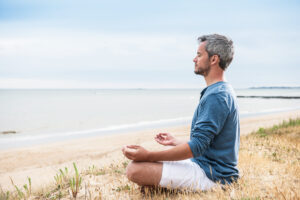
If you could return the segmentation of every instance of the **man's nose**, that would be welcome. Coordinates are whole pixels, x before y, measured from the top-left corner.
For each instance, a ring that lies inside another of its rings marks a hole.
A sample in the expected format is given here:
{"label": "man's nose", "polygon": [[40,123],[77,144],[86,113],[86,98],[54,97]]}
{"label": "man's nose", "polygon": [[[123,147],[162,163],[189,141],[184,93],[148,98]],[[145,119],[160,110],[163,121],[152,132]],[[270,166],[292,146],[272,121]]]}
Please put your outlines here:
{"label": "man's nose", "polygon": [[196,56],[193,60],[193,62],[195,62],[196,64],[197,60],[197,58]]}

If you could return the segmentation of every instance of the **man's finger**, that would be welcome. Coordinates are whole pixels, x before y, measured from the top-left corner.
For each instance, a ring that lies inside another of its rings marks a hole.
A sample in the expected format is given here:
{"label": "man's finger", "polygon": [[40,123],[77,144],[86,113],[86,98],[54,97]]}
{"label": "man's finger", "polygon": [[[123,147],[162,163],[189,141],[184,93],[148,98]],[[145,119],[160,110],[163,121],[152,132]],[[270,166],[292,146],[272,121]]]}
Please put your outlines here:
{"label": "man's finger", "polygon": [[156,138],[160,139],[164,138],[160,135],[159,134]]}
{"label": "man's finger", "polygon": [[125,149],[124,151],[124,155],[127,157],[130,157],[129,151],[128,153]]}
{"label": "man's finger", "polygon": [[128,159],[133,160],[133,157],[126,155],[125,155]]}
{"label": "man's finger", "polygon": [[125,150],[125,156],[130,159],[133,160],[134,158],[133,153],[131,152],[129,152]]}
{"label": "man's finger", "polygon": [[162,136],[167,136],[168,133],[159,133],[161,137]]}
{"label": "man's finger", "polygon": [[155,141],[160,142],[161,142],[161,139],[158,139]]}
{"label": "man's finger", "polygon": [[128,149],[125,149],[126,154],[131,155],[131,156],[135,154],[136,153],[135,149],[133,152],[132,150],[127,148]]}
{"label": "man's finger", "polygon": [[122,149],[123,154],[126,147],[124,145],[122,148]]}
{"label": "man's finger", "polygon": [[155,139],[159,144],[161,141],[161,139],[157,138]]}
{"label": "man's finger", "polygon": [[131,148],[136,149],[140,147],[139,145],[128,145],[127,148]]}

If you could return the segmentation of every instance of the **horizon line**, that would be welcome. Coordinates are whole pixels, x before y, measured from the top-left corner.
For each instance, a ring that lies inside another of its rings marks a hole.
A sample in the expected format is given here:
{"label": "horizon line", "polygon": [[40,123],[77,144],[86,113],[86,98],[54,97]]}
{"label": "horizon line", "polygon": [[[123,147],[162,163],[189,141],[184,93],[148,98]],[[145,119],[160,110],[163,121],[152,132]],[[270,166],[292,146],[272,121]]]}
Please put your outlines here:
{"label": "horizon line", "polygon": [[[110,87],[104,88],[91,88],[87,87],[83,88],[78,87],[78,88],[35,88],[1,88],[0,86],[0,90],[153,90],[158,89],[162,90],[166,89],[199,89],[207,87],[205,86],[203,87],[189,87],[183,88],[185,87],[180,88],[178,87],[165,87],[161,88],[141,87],[136,87],[120,88],[114,87],[116,88],[108,88]],[[235,89],[293,89],[300,88],[300,86],[252,86],[248,87],[234,88]]]}

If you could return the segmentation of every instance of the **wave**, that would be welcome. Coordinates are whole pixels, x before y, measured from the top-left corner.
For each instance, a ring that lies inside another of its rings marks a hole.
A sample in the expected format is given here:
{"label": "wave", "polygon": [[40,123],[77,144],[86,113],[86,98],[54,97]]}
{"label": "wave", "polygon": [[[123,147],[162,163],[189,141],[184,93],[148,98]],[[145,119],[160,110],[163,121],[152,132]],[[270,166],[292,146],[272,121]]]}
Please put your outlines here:
{"label": "wave", "polygon": [[281,112],[289,111],[298,110],[300,109],[300,105],[299,107],[289,107],[283,108],[269,109],[265,109],[265,110],[250,112],[252,111],[244,111],[240,112],[241,118],[246,117],[250,115],[252,116],[266,114]]}
{"label": "wave", "polygon": [[146,128],[152,128],[164,126],[169,125],[187,123],[191,122],[191,117],[178,117],[180,118],[164,119],[153,121],[141,121],[136,123],[126,124],[115,125],[97,129],[92,129],[79,131],[65,132],[43,133],[39,133],[38,135],[34,134],[22,135],[11,135],[5,138],[1,138],[0,144],[3,143],[14,141],[18,141],[39,140],[43,140],[51,138],[68,138],[74,136],[80,136],[103,135],[107,133],[111,133],[119,131],[126,131],[139,129]]}
{"label": "wave", "polygon": [[[159,128],[163,128],[173,126],[185,125],[189,125],[192,120],[192,115],[187,117],[182,117],[167,119],[163,119],[151,121],[142,121],[134,123],[124,124],[119,124],[100,128],[96,129],[92,129],[76,131],[56,132],[49,133],[41,132],[37,134],[24,133],[7,135],[1,135],[0,144],[0,149],[5,149],[29,146],[39,144],[55,142],[66,140],[82,138],[86,137],[106,135],[120,133],[127,133],[130,131],[136,131],[148,129]],[[252,112],[248,111],[244,111],[240,113],[240,117],[243,118],[281,112],[288,111],[296,110],[300,109],[300,107],[285,107],[287,108],[273,109],[267,109],[259,111]]]}

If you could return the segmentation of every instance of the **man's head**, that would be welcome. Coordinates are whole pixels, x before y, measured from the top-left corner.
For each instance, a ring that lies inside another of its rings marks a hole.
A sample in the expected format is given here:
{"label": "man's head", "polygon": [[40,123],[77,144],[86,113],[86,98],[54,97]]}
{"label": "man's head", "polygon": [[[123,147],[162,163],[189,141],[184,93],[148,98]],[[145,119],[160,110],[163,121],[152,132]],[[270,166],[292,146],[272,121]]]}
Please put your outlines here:
{"label": "man's head", "polygon": [[205,35],[201,36],[198,38],[199,46],[197,53],[197,55],[194,59],[195,65],[195,73],[198,74],[206,76],[209,72],[211,68],[212,65],[216,65],[220,67],[224,72],[231,62],[233,58],[234,52],[233,41],[228,38],[224,36],[216,34],[212,34],[210,35]]}

